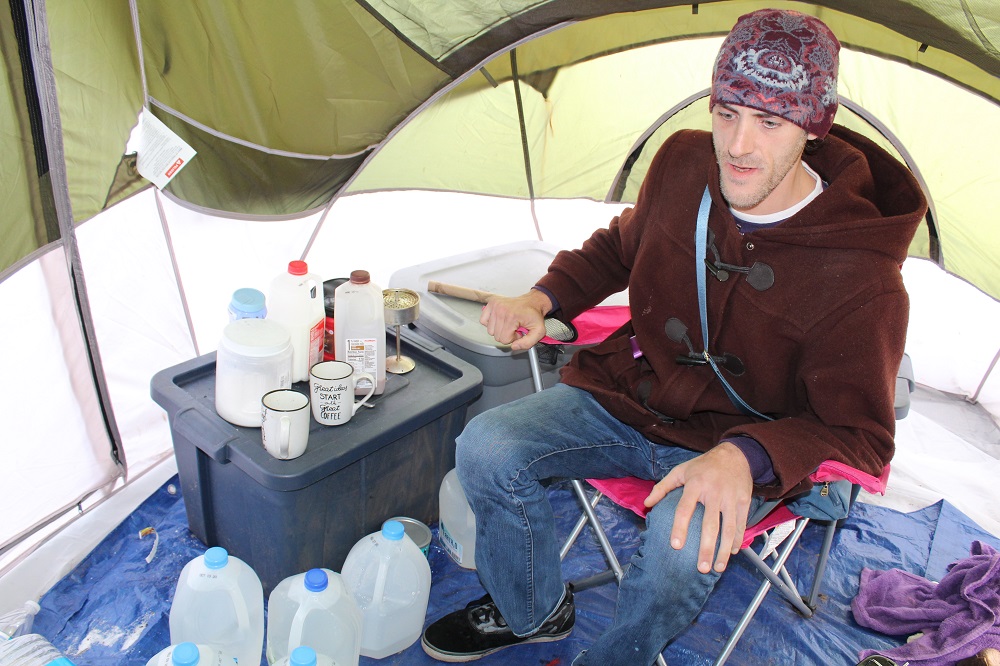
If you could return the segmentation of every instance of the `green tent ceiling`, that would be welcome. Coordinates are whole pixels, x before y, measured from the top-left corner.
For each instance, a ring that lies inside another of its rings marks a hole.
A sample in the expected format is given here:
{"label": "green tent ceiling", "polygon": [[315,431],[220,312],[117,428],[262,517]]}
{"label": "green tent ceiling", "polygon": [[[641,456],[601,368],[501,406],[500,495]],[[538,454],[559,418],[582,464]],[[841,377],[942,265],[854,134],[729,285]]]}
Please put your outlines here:
{"label": "green tent ceiling", "polygon": [[[604,199],[632,146],[665,111],[705,87],[717,42],[741,14],[763,6],[787,7],[817,15],[830,25],[846,47],[845,66],[840,93],[869,109],[899,92],[883,78],[864,86],[871,73],[892,81],[918,73],[917,86],[955,100],[956,123],[978,117],[985,127],[995,127],[1000,100],[1000,5],[994,0],[861,0],[768,3],[739,0],[696,3],[608,0],[495,1],[477,0],[319,0],[176,2],[161,0],[26,0],[11,3],[12,21],[0,22],[5,73],[0,82],[2,231],[0,270],[8,271],[73,227],[145,185],[125,147],[140,109],[147,108],[196,149],[199,155],[166,188],[171,195],[198,207],[245,216],[288,216],[326,206],[344,192],[411,187],[465,190],[506,196]],[[984,190],[996,181],[995,168],[968,157],[977,144],[957,148],[952,140],[940,146],[941,153],[915,155],[935,202],[942,264],[994,296],[1000,296],[1000,281],[992,258],[1000,252],[1000,234],[990,222]],[[928,117],[923,100],[902,97],[886,124],[906,146],[909,137],[934,132],[950,118]],[[703,123],[697,103],[676,122]],[[918,239],[912,252],[927,255],[930,242]],[[529,189],[525,173],[525,144],[532,176]],[[842,113],[843,122],[865,124]]]}

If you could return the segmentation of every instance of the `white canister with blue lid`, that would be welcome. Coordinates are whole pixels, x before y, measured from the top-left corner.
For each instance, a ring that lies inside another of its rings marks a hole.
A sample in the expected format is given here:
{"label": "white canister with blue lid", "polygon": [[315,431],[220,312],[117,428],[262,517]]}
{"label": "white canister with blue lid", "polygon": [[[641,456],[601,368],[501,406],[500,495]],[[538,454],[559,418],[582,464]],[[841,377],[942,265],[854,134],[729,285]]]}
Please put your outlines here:
{"label": "white canister with blue lid", "polygon": [[264,319],[267,313],[265,301],[265,295],[259,290],[252,288],[239,288],[233,294],[228,309],[230,321],[235,321],[241,319]]}
{"label": "white canister with blue lid", "polygon": [[292,348],[289,334],[281,325],[267,319],[239,319],[228,324],[224,329],[217,353],[216,366],[215,404],[217,413],[224,419],[232,424],[247,427],[261,427],[261,399],[264,394],[274,389],[291,388]]}

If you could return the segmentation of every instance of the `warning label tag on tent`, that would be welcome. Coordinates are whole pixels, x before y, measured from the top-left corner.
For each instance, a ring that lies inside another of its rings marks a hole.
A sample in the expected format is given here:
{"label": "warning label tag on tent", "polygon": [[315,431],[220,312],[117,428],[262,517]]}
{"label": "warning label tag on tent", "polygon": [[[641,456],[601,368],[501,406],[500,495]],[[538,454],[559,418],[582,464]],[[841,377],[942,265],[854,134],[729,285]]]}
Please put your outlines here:
{"label": "warning label tag on tent", "polygon": [[139,126],[134,136],[137,141],[136,151],[138,172],[160,189],[164,188],[177,173],[196,155],[196,151],[146,109],[140,115]]}

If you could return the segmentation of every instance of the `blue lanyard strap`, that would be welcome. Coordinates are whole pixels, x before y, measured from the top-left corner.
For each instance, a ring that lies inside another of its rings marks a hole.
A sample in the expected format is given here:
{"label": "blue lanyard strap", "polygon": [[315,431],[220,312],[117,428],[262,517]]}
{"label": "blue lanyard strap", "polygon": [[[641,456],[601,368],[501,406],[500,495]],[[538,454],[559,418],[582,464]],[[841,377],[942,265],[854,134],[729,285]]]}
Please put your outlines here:
{"label": "blue lanyard strap", "polygon": [[708,218],[711,206],[711,199],[708,187],[706,185],[700,204],[698,213],[695,242],[695,257],[698,297],[701,323],[703,350],[702,354],[707,363],[713,370],[723,387],[727,395],[736,407],[745,413],[770,421],[772,418],[755,410],[746,403],[727,382],[708,350],[707,301],[706,274],[707,269],[705,263],[707,247]]}

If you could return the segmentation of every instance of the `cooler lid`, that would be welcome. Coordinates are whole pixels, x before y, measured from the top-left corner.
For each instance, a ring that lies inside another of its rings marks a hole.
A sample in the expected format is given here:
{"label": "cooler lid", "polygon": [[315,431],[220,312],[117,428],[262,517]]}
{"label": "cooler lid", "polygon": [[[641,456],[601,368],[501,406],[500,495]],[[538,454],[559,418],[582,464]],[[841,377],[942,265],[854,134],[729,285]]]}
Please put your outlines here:
{"label": "cooler lid", "polygon": [[496,342],[479,322],[482,304],[426,291],[429,280],[441,282],[508,296],[516,296],[527,292],[547,270],[560,248],[552,244],[540,241],[521,241],[443,258],[398,270],[390,276],[389,287],[411,289],[420,295],[420,313],[413,325],[419,329],[425,329],[472,352],[489,356],[510,356],[510,347]]}

